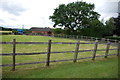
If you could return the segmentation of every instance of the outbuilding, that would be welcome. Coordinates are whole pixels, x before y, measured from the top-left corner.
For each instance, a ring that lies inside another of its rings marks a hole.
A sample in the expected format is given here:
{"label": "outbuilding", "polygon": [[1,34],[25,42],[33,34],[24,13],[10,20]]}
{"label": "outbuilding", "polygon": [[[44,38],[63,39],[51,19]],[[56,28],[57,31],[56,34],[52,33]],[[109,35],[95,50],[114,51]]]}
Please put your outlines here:
{"label": "outbuilding", "polygon": [[36,27],[32,27],[31,29],[30,27],[30,32],[31,30],[32,34],[37,34],[40,35],[38,34],[48,36],[53,36],[53,29],[49,28],[42,28]]}

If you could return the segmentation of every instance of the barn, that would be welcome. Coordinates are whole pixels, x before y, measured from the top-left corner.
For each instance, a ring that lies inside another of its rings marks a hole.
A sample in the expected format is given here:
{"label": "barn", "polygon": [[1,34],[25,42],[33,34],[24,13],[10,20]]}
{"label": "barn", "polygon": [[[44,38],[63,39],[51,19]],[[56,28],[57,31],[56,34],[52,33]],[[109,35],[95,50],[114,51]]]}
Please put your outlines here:
{"label": "barn", "polygon": [[31,29],[30,27],[30,32],[31,30],[32,34],[38,34],[48,36],[53,36],[54,34],[53,33],[53,29],[51,28],[44,28],[36,27],[32,27]]}

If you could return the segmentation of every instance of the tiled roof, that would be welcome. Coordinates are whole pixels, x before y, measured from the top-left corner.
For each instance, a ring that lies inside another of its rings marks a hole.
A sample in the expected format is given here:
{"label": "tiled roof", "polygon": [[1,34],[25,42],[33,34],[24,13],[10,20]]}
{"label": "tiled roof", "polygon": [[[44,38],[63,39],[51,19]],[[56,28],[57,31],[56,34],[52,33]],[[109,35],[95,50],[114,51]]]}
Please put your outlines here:
{"label": "tiled roof", "polygon": [[48,32],[54,30],[50,28],[41,28],[37,27],[33,27],[29,29],[31,30],[29,31],[47,31]]}

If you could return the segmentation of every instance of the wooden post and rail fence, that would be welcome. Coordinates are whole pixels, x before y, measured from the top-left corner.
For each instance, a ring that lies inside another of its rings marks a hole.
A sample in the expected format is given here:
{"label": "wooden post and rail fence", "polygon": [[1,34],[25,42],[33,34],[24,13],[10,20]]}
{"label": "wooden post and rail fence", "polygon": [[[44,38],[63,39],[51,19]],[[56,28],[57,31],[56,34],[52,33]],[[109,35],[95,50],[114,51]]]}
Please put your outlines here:
{"label": "wooden post and rail fence", "polygon": [[115,40],[111,39],[107,38],[109,39],[104,38],[100,38],[94,37],[85,36],[73,35],[63,35],[57,34],[59,35],[54,35],[54,37],[64,38],[77,39],[83,40],[92,41],[98,40],[103,42],[107,42],[109,40],[111,42],[118,43],[119,40]]}
{"label": "wooden post and rail fence", "polygon": [[[17,42],[16,39],[13,39],[13,42],[0,42],[0,44],[12,44],[13,46],[13,53],[1,53],[0,56],[12,56],[12,64],[4,64],[0,65],[0,66],[4,67],[8,66],[12,66],[12,70],[15,71],[17,65],[20,65],[33,64],[45,63],[47,67],[48,66],[50,65],[50,62],[54,62],[69,61],[73,61],[74,63],[78,61],[76,60],[85,59],[92,58],[90,59],[95,60],[96,57],[102,57],[107,58],[109,56],[115,55],[120,56],[120,40],[117,44],[117,48],[113,49],[110,49],[111,41],[110,43],[109,39],[106,44],[106,49],[98,49],[98,45],[103,43],[99,43],[97,39],[95,42],[87,43],[83,42],[79,42],[81,41],[79,40],[76,42],[52,42],[52,40],[50,40],[47,42]],[[47,52],[31,53],[16,53],[16,45],[19,44],[46,44],[48,45]],[[16,63],[16,55],[37,55],[40,54],[47,54],[46,59],[46,61],[37,62],[25,63]],[[51,44],[74,44],[76,45],[75,50],[76,51],[67,51],[55,52],[51,52]],[[74,53],[73,59],[60,60],[56,60],[52,61],[50,59],[51,54],[55,54],[53,53]],[[92,50],[80,50],[79,46],[81,45],[79,44],[94,44],[94,49]],[[85,52],[91,52],[89,51],[93,51],[93,55],[92,57],[88,57],[78,58],[78,53]],[[101,56],[96,56],[97,52],[96,54],[97,51],[105,51],[105,54]],[[109,54],[109,51],[111,50],[117,50],[117,53],[115,54]]]}

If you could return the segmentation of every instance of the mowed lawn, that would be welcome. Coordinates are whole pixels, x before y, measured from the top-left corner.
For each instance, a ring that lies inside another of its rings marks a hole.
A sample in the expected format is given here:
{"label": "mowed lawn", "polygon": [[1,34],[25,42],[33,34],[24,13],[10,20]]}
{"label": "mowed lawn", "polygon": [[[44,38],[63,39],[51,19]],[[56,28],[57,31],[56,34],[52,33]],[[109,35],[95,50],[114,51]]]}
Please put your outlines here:
{"label": "mowed lawn", "polygon": [[[3,72],[3,78],[43,78],[117,78],[118,70],[117,56],[111,56],[106,59],[104,57],[100,58],[96,58],[96,60],[95,61],[91,61],[91,59],[80,60],[79,59],[77,63],[73,63],[73,61],[65,62],[60,62],[50,63],[50,67],[45,67],[45,63],[41,64],[27,65],[20,66],[16,66],[16,71],[10,71],[12,67],[4,67],[2,68]],[[2,41],[11,42],[12,42],[13,39],[15,39],[19,42],[48,42],[51,38],[52,42],[75,42],[78,40],[68,39],[59,38],[40,36],[35,36],[17,35],[3,35],[2,37]],[[19,53],[24,53],[41,52],[46,52],[47,50],[47,44],[17,44],[16,52]],[[41,54],[37,55],[22,55],[16,56],[16,63],[36,62],[42,61],[46,61],[46,54]],[[76,46],[75,44],[52,44],[52,51],[74,51]],[[73,59],[74,57],[74,53],[57,53],[55,54],[51,54],[51,60],[56,60]],[[2,47],[1,52],[4,53],[12,53],[12,45],[8,44],[3,44]],[[80,50],[87,50],[94,49],[94,44],[80,44]],[[11,64],[12,62],[12,56],[2,56],[2,64]],[[89,57],[93,55],[93,52],[82,52],[84,53],[79,53],[78,58],[85,57]],[[107,45],[101,44],[98,47],[98,49],[105,49]],[[97,55],[105,55],[105,51],[97,51]],[[109,54],[114,54],[117,52],[115,51],[110,51]],[[111,46],[110,48],[116,48],[115,46]],[[85,41],[80,41],[83,42],[87,42]]]}

